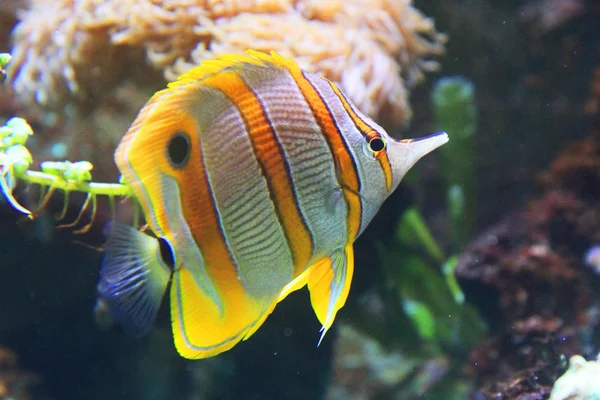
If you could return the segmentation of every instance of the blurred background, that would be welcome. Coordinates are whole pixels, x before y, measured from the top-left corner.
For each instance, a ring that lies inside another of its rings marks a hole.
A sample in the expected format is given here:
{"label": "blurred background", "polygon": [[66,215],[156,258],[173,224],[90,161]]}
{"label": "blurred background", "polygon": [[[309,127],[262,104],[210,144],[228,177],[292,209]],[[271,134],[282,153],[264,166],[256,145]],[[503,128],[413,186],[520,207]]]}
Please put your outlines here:
{"label": "blurred background", "polygon": [[[119,175],[113,160],[114,148],[145,102],[171,79],[203,60],[247,49],[276,50],[295,59],[304,68],[334,80],[356,104],[396,137],[420,137],[439,130],[448,131],[450,142],[420,162],[386,203],[356,245],[355,275],[349,299],[323,343],[317,348],[320,326],[312,310],[307,290],[298,291],[281,303],[254,336],[215,358],[193,361],[180,358],[174,349],[166,306],[150,336],[135,340],[124,335],[95,301],[104,225],[111,215],[107,204],[100,201],[98,214],[90,231],[82,235],[58,227],[54,216],[61,211],[65,195],[57,191],[39,217],[31,222],[0,198],[0,399],[376,399],[548,399],[556,380],[568,370],[568,358],[576,354],[592,361],[600,349],[600,6],[596,0],[358,0],[340,1],[62,0],[3,0],[0,10],[0,51],[12,54],[0,92],[0,125],[15,117],[25,118],[35,133],[26,144],[34,159],[31,170],[38,170],[40,161],[92,161],[94,182],[118,182]],[[567,377],[563,396],[556,389],[551,399],[592,399],[598,393]],[[17,182],[14,192],[19,201],[35,209],[40,188]],[[85,196],[69,197],[66,221],[76,218]]]}

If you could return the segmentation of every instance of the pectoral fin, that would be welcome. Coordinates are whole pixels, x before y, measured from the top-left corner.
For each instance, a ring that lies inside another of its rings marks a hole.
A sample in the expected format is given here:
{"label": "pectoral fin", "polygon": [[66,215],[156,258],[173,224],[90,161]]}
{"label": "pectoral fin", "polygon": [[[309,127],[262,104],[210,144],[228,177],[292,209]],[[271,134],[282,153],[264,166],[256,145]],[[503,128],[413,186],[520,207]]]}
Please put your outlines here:
{"label": "pectoral fin", "polygon": [[307,279],[313,308],[319,320],[322,324],[320,343],[326,333],[333,323],[337,312],[344,305],[348,295],[352,278],[354,265],[354,260],[352,244],[347,244],[344,248],[336,251],[330,256],[322,259],[309,268],[304,274],[308,273]]}

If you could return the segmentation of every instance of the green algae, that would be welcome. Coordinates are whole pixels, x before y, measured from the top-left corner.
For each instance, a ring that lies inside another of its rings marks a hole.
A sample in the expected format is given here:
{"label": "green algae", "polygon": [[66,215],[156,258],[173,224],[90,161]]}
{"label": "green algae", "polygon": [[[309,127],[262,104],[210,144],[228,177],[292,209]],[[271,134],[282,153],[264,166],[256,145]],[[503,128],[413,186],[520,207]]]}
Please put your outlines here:
{"label": "green algae", "polygon": [[475,142],[477,126],[477,113],[474,84],[466,78],[460,77],[445,77],[436,82],[431,94],[431,100],[437,129],[446,131],[451,139],[447,145],[440,149],[439,155],[440,165],[440,172],[445,183],[450,218],[454,241],[457,248],[464,248],[475,227],[476,215],[476,153]]}

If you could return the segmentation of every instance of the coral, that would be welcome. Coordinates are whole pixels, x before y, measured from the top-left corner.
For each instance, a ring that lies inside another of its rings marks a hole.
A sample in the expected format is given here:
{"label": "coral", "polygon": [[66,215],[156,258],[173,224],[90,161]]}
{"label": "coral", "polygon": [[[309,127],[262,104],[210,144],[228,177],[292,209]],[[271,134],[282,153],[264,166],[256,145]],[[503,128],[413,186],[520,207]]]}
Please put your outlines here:
{"label": "coral", "polygon": [[[553,382],[560,373],[560,359],[551,343],[540,341],[539,337],[529,337],[521,343],[508,344],[506,338],[493,337],[471,353],[471,360],[469,369],[479,375],[476,384],[480,389],[469,398],[480,400],[487,399],[541,400],[547,399]],[[527,363],[517,364],[526,359]],[[511,357],[513,364],[507,362]]]}
{"label": "coral", "polygon": [[423,72],[435,69],[438,64],[428,59],[442,53],[445,36],[437,32],[431,20],[412,7],[410,0],[362,0],[320,2],[312,0],[214,1],[190,0],[116,0],[108,1],[86,0],[32,0],[28,10],[20,14],[20,22],[14,30],[13,62],[9,73],[14,90],[22,100],[30,104],[37,103],[49,108],[57,108],[68,102],[76,103],[102,96],[124,76],[142,75],[140,57],[142,49],[150,65],[163,71],[168,81],[204,59],[216,57],[224,53],[238,53],[248,48],[265,51],[274,50],[297,60],[303,68],[320,73],[339,84],[352,100],[367,114],[381,116],[392,122],[406,122],[410,117],[406,91],[422,78]]}
{"label": "coral", "polygon": [[569,363],[569,369],[555,383],[550,396],[550,400],[596,400],[600,399],[600,380],[597,379],[600,375],[600,355],[597,361],[587,361],[579,355],[575,355],[570,358]]}
{"label": "coral", "polygon": [[[554,382],[564,370],[561,364],[561,355],[568,357],[575,354],[588,353],[594,349],[592,333],[600,323],[600,301],[596,287],[600,278],[593,264],[597,245],[600,239],[600,114],[594,109],[590,135],[567,146],[539,180],[546,193],[530,203],[527,209],[510,215],[474,240],[461,257],[456,273],[467,296],[480,296],[487,300],[481,306],[484,314],[494,321],[492,328],[494,335],[483,345],[471,353],[471,366],[477,378],[478,398],[535,399],[548,398]],[[563,389],[572,389],[572,372],[580,368],[579,358],[575,358],[559,389],[555,386],[550,399],[566,399]],[[591,102],[600,97],[596,79],[592,84]],[[572,397],[586,399],[594,397]]]}
{"label": "coral", "polygon": [[600,144],[597,131],[593,131],[592,135],[568,146],[540,181],[548,191],[530,204],[527,210],[509,216],[475,240],[463,254],[457,270],[457,274],[468,298],[485,292],[484,314],[495,320],[492,329],[495,333],[488,343],[472,353],[474,368],[480,384],[480,391],[487,398],[545,398],[549,394],[552,383],[560,374],[559,354],[571,355],[594,348],[588,335],[598,324],[598,311],[600,304],[595,288],[600,278],[586,264],[590,248],[600,241],[600,159]]}
{"label": "coral", "polygon": [[593,283],[584,264],[585,251],[597,233],[590,230],[589,226],[599,227],[600,219],[592,219],[593,207],[568,192],[553,190],[531,204],[528,210],[508,217],[494,227],[483,233],[462,255],[457,274],[467,296],[482,296],[486,302],[479,302],[484,314],[493,320],[492,329],[494,334],[488,343],[472,353],[472,364],[482,392],[490,399],[499,394],[508,399],[539,398],[548,394],[552,383],[559,373],[558,353],[570,355],[581,351],[580,333],[595,324],[593,316]]}

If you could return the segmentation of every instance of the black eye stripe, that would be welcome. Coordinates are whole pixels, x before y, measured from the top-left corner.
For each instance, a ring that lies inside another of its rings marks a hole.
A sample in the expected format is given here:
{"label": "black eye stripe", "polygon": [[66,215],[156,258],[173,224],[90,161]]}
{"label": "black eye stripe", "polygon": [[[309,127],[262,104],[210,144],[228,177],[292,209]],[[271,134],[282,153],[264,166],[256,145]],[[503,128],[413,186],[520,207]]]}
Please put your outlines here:
{"label": "black eye stripe", "polygon": [[167,157],[171,165],[176,168],[182,168],[186,164],[190,154],[191,150],[191,143],[189,137],[186,133],[182,132],[176,132],[171,138],[168,143],[167,148]]}
{"label": "black eye stripe", "polygon": [[374,152],[379,152],[385,149],[386,145],[384,140],[380,138],[374,138],[369,141],[369,148]]}

